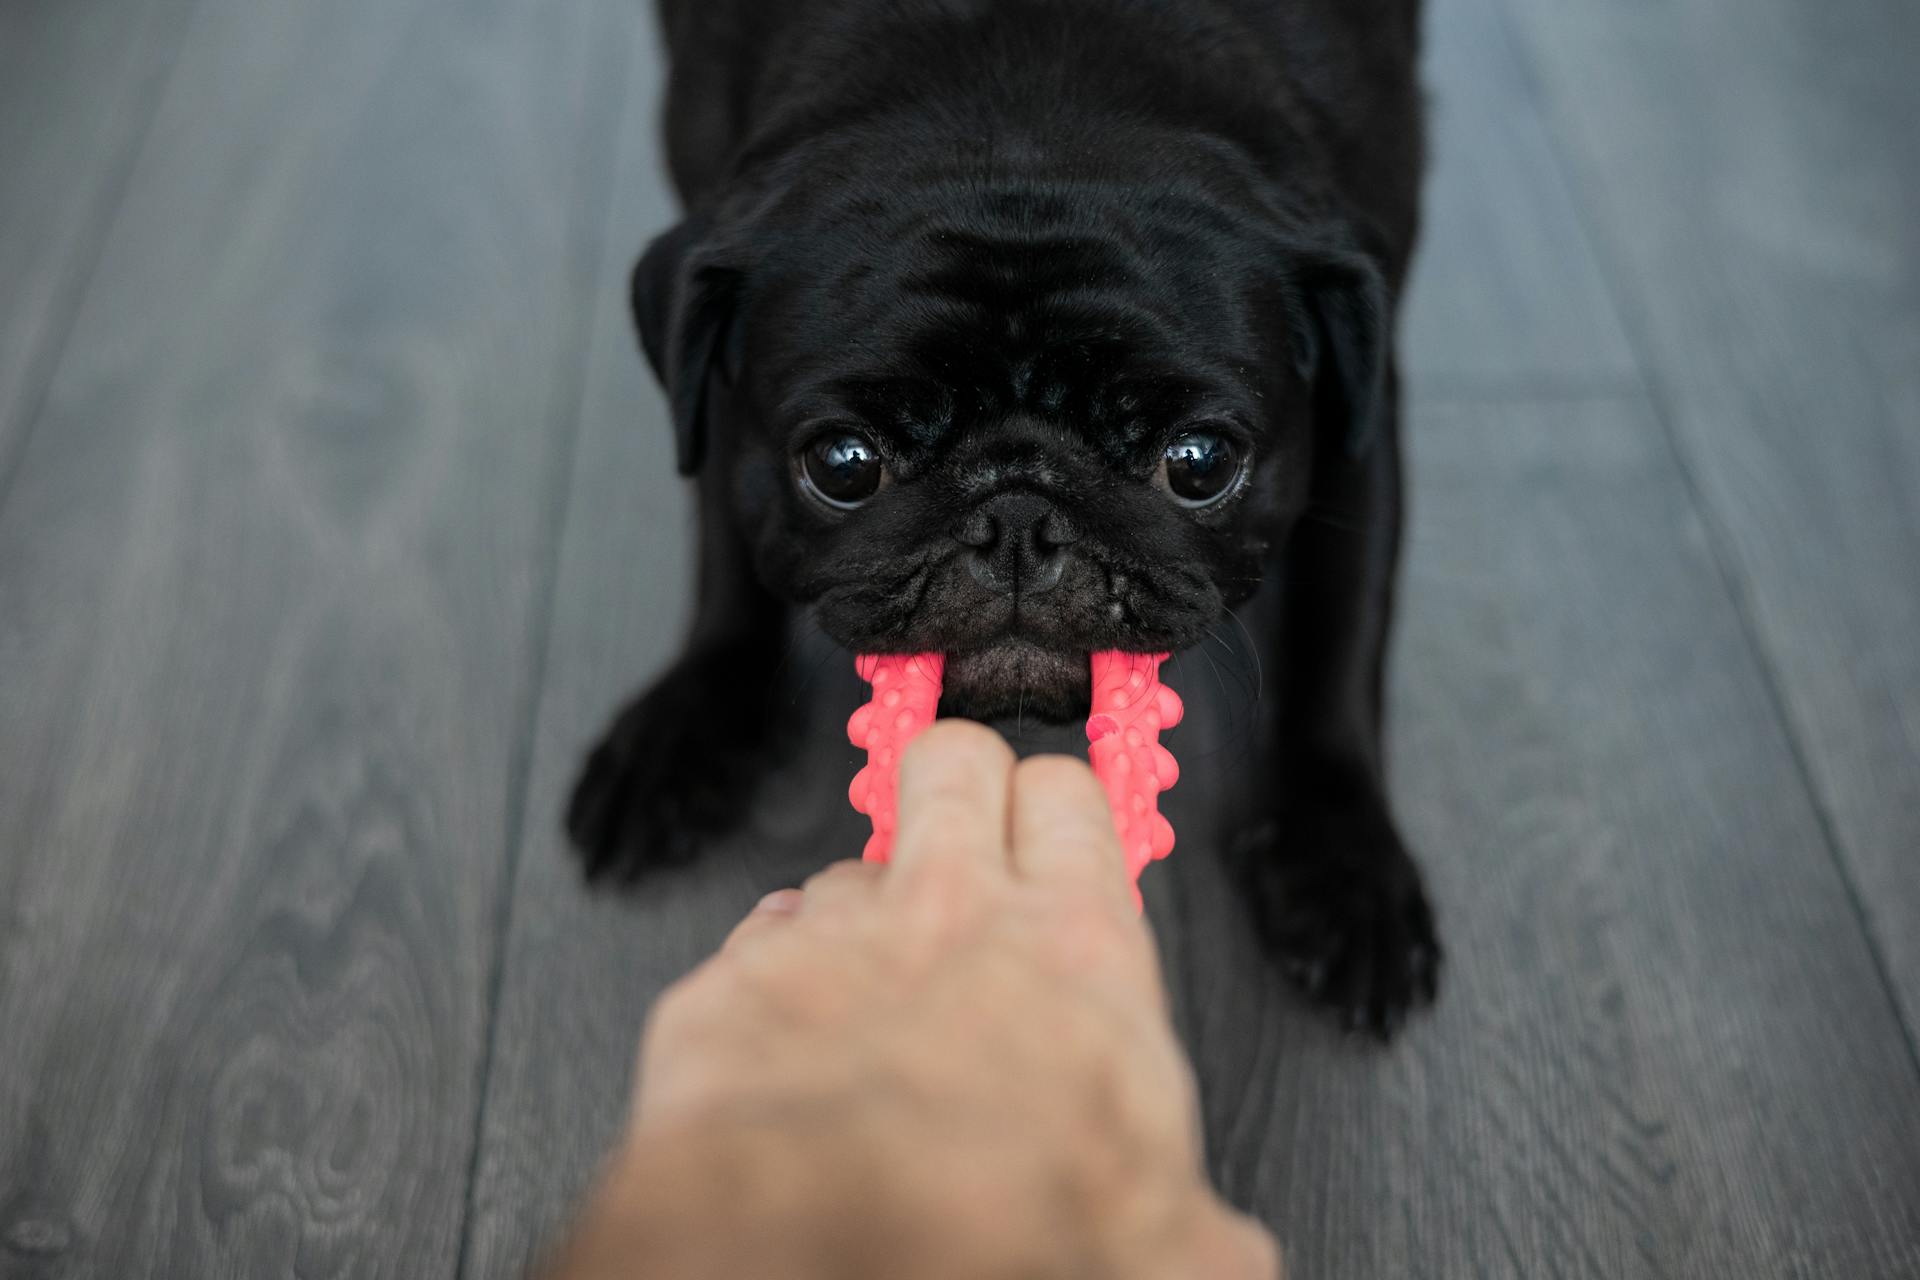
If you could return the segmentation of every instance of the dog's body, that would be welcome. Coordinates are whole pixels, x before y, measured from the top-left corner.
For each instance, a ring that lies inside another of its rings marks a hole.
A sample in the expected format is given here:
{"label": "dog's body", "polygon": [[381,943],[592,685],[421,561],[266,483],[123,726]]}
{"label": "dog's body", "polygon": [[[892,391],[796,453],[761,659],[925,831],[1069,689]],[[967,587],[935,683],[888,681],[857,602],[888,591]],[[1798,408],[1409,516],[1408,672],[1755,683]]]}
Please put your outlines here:
{"label": "dog's body", "polygon": [[1357,1024],[1385,1032],[1432,993],[1439,955],[1420,878],[1392,824],[1381,775],[1381,677],[1399,529],[1398,407],[1390,322],[1416,234],[1421,157],[1415,0],[665,0],[673,69],[666,114],[671,164],[688,216],[649,249],[633,277],[643,343],[672,400],[681,469],[699,475],[702,533],[696,627],[684,657],[618,719],[581,778],[568,819],[591,872],[628,874],[683,857],[733,818],[771,750],[763,720],[791,609],[803,608],[850,650],[947,653],[946,712],[990,719],[1015,709],[1063,720],[1085,709],[1088,651],[1189,646],[1265,579],[1281,594],[1275,622],[1256,641],[1277,684],[1257,746],[1264,783],[1239,826],[1249,890],[1270,943],[1295,977]]}

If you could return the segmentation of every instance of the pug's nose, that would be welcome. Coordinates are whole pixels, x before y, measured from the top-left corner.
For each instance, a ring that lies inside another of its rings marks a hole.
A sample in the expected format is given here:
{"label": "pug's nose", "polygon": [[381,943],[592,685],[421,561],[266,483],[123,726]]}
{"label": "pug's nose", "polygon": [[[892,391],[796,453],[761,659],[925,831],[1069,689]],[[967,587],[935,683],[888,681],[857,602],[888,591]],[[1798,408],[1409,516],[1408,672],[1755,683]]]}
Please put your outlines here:
{"label": "pug's nose", "polygon": [[998,594],[1037,594],[1053,588],[1061,580],[1066,562],[1065,548],[1075,540],[1078,534],[1050,502],[1034,494],[1017,492],[999,495],[976,508],[954,535],[968,550],[968,570],[981,585]]}

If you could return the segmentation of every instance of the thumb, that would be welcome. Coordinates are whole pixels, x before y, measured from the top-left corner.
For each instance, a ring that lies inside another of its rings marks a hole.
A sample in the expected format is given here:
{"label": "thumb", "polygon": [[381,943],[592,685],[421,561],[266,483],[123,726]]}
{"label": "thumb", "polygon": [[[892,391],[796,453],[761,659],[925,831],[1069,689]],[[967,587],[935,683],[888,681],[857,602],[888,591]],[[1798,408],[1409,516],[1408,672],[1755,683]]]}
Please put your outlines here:
{"label": "thumb", "polygon": [[732,930],[723,944],[722,950],[731,950],[759,935],[785,925],[804,906],[805,894],[798,888],[785,888],[770,893],[761,898],[750,911]]}
{"label": "thumb", "polygon": [[1252,1218],[1212,1201],[1200,1214],[1196,1229],[1190,1235],[1180,1257],[1172,1258],[1159,1276],[1164,1280],[1189,1280],[1193,1277],[1205,1277],[1209,1280],[1283,1280],[1284,1274],[1278,1244],[1265,1227]]}

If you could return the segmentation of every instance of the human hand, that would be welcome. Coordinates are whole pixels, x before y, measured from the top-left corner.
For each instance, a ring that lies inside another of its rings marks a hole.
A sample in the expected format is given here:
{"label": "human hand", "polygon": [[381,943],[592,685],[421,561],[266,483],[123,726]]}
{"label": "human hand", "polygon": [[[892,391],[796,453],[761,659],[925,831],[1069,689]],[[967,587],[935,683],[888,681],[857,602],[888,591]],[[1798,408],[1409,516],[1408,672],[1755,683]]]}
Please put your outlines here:
{"label": "human hand", "polygon": [[713,957],[659,999],[643,1040],[630,1135],[561,1270],[563,1276],[947,1277],[1047,1276],[1267,1278],[1279,1272],[1274,1245],[1259,1227],[1222,1205],[1203,1178],[1193,1078],[1169,1026],[1152,938],[1136,913],[1103,793],[1084,764],[1059,756],[1018,763],[1000,737],[976,725],[949,721],[923,733],[902,761],[899,832],[891,866],[843,862],[761,903]]}

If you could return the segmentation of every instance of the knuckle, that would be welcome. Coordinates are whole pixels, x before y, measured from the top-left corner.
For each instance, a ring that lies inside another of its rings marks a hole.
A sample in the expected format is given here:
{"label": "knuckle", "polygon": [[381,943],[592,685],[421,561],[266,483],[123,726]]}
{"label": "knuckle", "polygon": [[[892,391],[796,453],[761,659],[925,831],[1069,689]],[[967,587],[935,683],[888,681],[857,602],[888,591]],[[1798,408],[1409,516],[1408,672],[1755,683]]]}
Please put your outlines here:
{"label": "knuckle", "polygon": [[672,1039],[684,1034],[704,1020],[704,1007],[707,1003],[699,975],[695,974],[669,987],[655,999],[645,1019],[644,1035],[648,1040]]}
{"label": "knuckle", "polygon": [[880,869],[877,865],[854,860],[845,860],[833,863],[808,877],[802,886],[803,892],[813,895],[867,883],[875,879]]}
{"label": "knuckle", "polygon": [[904,877],[916,899],[947,909],[956,910],[972,902],[980,891],[985,875],[981,862],[959,843],[943,840],[927,850],[925,856],[912,865]]}
{"label": "knuckle", "polygon": [[1112,967],[1132,961],[1141,944],[1137,922],[1125,916],[1106,900],[1087,894],[1074,894],[1054,906],[1050,912],[1053,923],[1050,933],[1056,960],[1074,969]]}

